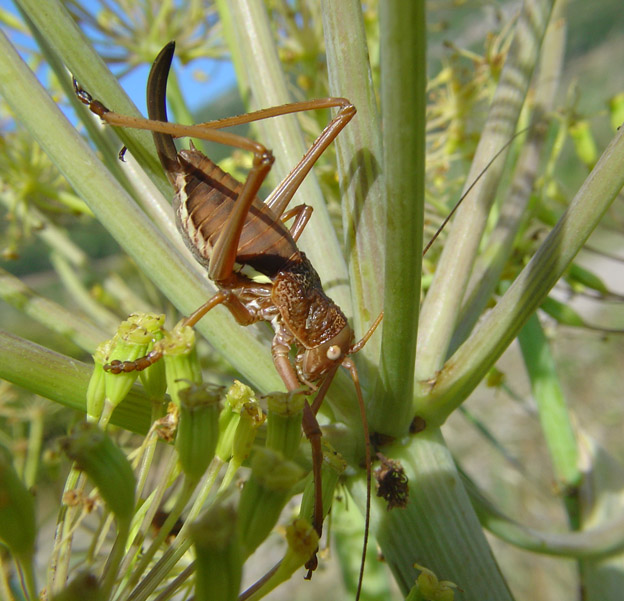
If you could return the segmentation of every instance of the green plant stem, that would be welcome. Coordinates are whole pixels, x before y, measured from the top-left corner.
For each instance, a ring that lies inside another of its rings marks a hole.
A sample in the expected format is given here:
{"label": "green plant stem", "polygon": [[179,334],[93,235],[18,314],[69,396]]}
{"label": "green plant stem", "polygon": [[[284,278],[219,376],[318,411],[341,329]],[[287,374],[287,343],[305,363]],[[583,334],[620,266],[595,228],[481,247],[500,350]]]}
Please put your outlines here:
{"label": "green plant stem", "polygon": [[585,530],[573,532],[544,532],[518,523],[502,513],[467,479],[463,479],[472,503],[482,525],[497,537],[510,544],[525,550],[540,554],[570,558],[594,558],[618,554],[624,549],[624,518],[620,517]]}
{"label": "green plant stem", "polygon": [[517,336],[531,385],[533,396],[537,404],[542,430],[549,452],[553,468],[555,480],[561,490],[572,529],[579,529],[578,487],[582,479],[580,464],[580,456],[574,428],[557,373],[555,362],[550,350],[549,344],[536,313],[529,319]]}
{"label": "green plant stem", "polygon": [[[55,352],[0,330],[0,378],[6,380],[69,408],[83,412],[86,411],[86,394],[89,381],[93,370],[92,366]],[[147,432],[149,427],[151,406],[149,401],[143,392],[136,389],[131,391],[124,401],[118,405],[113,414],[111,422],[126,429],[143,434]]]}
{"label": "green plant stem", "polygon": [[[67,581],[69,570],[69,563],[73,538],[70,534],[72,529],[74,519],[78,511],[78,507],[62,504],[59,509],[53,547],[48,565],[46,590],[53,596],[63,588]],[[73,491],[82,492],[87,478],[72,466],[65,482],[63,494]]]}
{"label": "green plant stem", "polygon": [[113,589],[119,570],[120,565],[125,553],[125,549],[130,527],[129,521],[125,521],[118,524],[117,533],[113,546],[109,554],[105,568],[102,583],[100,587],[100,591],[103,599],[108,599]]}
{"label": "green plant stem", "polygon": [[[495,561],[456,469],[454,462],[439,430],[432,428],[384,448],[384,453],[401,464],[409,480],[409,500],[407,507],[388,510],[381,499],[374,497],[372,516],[372,527],[385,558],[403,594],[407,594],[415,582],[417,572],[414,567],[415,561],[433,571],[441,580],[453,580],[462,590],[462,601],[511,601],[511,595]],[[364,479],[360,478],[349,488],[356,500],[363,498]]]}
{"label": "green plant stem", "polygon": [[[86,288],[82,279],[76,271],[63,256],[53,251],[50,255],[50,260],[68,294],[77,305],[98,324],[105,330],[110,333],[114,332],[120,320],[110,311],[97,302]],[[109,337],[108,335],[100,339],[100,342]]]}
{"label": "green plant stem", "polygon": [[12,560],[7,556],[4,558],[0,557],[0,594],[2,598],[11,599],[11,586],[9,582],[9,578],[10,570],[8,569],[8,565]]}
{"label": "green plant stem", "polygon": [[[162,471],[163,473],[158,485],[152,492],[146,501],[147,509],[142,519],[141,531],[133,543],[135,546],[135,551],[140,551],[140,546],[144,542],[147,531],[151,525],[155,515],[161,505],[164,496],[168,488],[174,479],[174,471],[176,466],[177,458],[176,454],[172,451],[169,455],[168,462]],[[155,539],[146,554],[141,556],[128,575],[127,583],[124,583],[124,590],[132,590],[143,574],[157,549],[154,545]],[[132,559],[128,557],[128,563]]]}
{"label": "green plant stem", "polygon": [[491,310],[472,335],[449,360],[433,381],[419,383],[414,411],[430,425],[441,424],[481,381],[491,366],[516,336],[531,314],[537,309],[548,293],[565,271],[624,185],[624,129],[620,129],[617,133],[576,195],[569,207],[532,258],[496,306]]}
{"label": "green plant stem", "polygon": [[380,378],[368,416],[372,430],[395,437],[406,434],[410,422],[419,309],[424,201],[425,149],[426,26],[424,1],[419,0],[409,3],[409,8],[399,0],[380,4],[381,34],[381,50],[384,169],[387,203],[386,227],[384,325],[380,357]]}
{"label": "green plant stem", "polygon": [[145,577],[128,596],[123,598],[129,601],[145,601],[149,596],[161,583],[165,575],[169,573],[190,547],[192,542],[188,533],[190,526],[205,506],[208,496],[224,463],[216,457],[211,463],[202,483],[199,488],[192,507],[188,513],[181,529],[171,546],[167,549]]}
{"label": "green plant stem", "polygon": [[[340,184],[344,247],[349,270],[349,282],[353,307],[353,320],[356,334],[359,338],[366,332],[381,310],[383,299],[382,276],[383,272],[385,200],[381,128],[381,123],[368,55],[368,51],[361,2],[354,0],[335,2],[324,0],[321,4],[328,71],[329,89],[332,96],[347,97],[357,109],[357,114],[336,140],[336,157]],[[358,354],[360,358],[361,374],[365,387],[368,376],[368,364],[377,365],[380,347],[380,336],[376,335]]]}
{"label": "green plant stem", "polygon": [[511,254],[518,230],[525,217],[525,211],[530,199],[541,162],[541,152],[547,135],[547,119],[553,109],[559,82],[563,68],[566,32],[565,21],[557,18],[565,2],[560,1],[556,4],[552,19],[545,36],[538,74],[538,81],[533,101],[534,109],[531,125],[514,170],[513,178],[500,213],[496,227],[489,237],[487,245],[477,259],[472,273],[459,319],[450,347],[450,352],[454,352],[461,342],[468,337],[500,280],[500,276]]}
{"label": "green plant stem", "polygon": [[128,586],[133,587],[147,568],[155,555],[159,550],[162,544],[167,538],[176,522],[184,510],[196,487],[197,483],[185,478],[182,489],[177,497],[175,505],[168,515],[166,520],[152,541],[148,549],[142,555],[139,562],[132,570],[132,578],[129,582]]}
{"label": "green plant stem", "polygon": [[27,452],[23,470],[23,479],[26,486],[30,489],[34,489],[37,482],[37,474],[40,466],[41,450],[43,445],[44,431],[44,426],[46,414],[43,408],[39,404],[35,404],[30,411]]}
{"label": "green plant stem", "polygon": [[22,585],[22,589],[26,597],[26,601],[37,601],[39,597],[38,591],[35,578],[35,573],[33,561],[33,556],[21,558],[18,561],[20,578]]}

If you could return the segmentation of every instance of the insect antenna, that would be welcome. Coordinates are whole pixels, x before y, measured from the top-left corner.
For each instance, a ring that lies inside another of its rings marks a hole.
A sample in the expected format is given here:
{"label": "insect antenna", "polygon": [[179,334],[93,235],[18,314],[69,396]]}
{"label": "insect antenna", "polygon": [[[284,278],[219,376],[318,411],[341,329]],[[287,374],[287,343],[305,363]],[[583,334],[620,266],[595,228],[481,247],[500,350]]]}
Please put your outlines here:
{"label": "insect antenna", "polygon": [[459,199],[443,221],[435,233],[424,248],[422,255],[424,256],[433,244],[453,216],[464,200],[491,166],[497,159],[511,144],[517,137],[527,132],[530,128],[530,126],[517,132],[497,151]]}
{"label": "insect antenna", "polygon": [[[358,601],[360,597],[363,581],[369,534],[371,502],[372,470],[372,460],[371,445],[368,424],[358,373],[354,363],[348,356],[342,363],[343,367],[348,370],[355,387],[361,416],[365,445],[366,487],[365,526],[357,590],[355,600]],[[373,325],[372,330],[374,330],[380,322],[383,316],[382,312]],[[363,339],[364,344],[373,333],[370,329],[365,339]]]}

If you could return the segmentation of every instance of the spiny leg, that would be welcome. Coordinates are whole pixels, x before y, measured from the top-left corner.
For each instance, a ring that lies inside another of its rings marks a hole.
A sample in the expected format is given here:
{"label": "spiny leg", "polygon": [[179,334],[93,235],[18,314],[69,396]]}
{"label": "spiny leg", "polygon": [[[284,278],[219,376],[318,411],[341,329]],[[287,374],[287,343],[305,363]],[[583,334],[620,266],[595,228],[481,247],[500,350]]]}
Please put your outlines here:
{"label": "spiny leg", "polygon": [[[311,446],[312,456],[314,495],[313,526],[320,539],[322,534],[323,514],[321,469],[323,458],[321,443],[322,433],[315,414],[307,400],[304,404],[302,423],[302,429]],[[288,391],[294,391],[302,388],[294,368],[289,359],[290,341],[288,335],[278,330],[272,344],[272,356],[276,370],[282,379]],[[310,579],[313,571],[317,568],[318,562],[315,552],[305,565],[308,571],[305,579]],[[326,380],[332,380],[338,365],[326,375]]]}

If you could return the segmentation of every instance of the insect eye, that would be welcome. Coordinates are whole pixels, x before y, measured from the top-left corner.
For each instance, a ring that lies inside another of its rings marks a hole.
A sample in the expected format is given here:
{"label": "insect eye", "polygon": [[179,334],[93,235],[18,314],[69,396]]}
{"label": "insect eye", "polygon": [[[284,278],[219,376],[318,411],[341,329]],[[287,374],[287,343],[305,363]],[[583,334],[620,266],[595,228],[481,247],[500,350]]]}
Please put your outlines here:
{"label": "insect eye", "polygon": [[326,355],[329,360],[334,361],[338,360],[342,355],[342,351],[338,345],[333,345],[328,348]]}

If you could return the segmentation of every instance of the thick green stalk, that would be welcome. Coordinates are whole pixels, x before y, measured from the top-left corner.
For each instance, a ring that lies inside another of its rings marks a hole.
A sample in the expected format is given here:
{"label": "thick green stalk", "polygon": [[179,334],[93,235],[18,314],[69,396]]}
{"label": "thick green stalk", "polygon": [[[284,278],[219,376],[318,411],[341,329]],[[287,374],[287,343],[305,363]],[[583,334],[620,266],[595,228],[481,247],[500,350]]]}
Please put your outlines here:
{"label": "thick green stalk", "polygon": [[399,0],[394,0],[380,5],[384,172],[387,203],[386,228],[384,324],[380,361],[380,380],[375,392],[376,402],[371,404],[369,419],[372,430],[399,437],[406,432],[410,422],[419,309],[424,199],[425,155],[426,25],[424,0],[413,1],[407,6]]}
{"label": "thick green stalk", "polygon": [[[382,500],[376,497],[373,504],[372,527],[385,558],[404,594],[413,586],[417,575],[414,562],[435,572],[440,579],[454,581],[462,590],[461,600],[470,601],[511,601],[511,595],[493,557],[480,524],[473,510],[452,458],[439,430],[429,429],[416,436],[385,448],[384,452],[402,466],[409,481],[409,502],[405,508],[396,507],[388,510]],[[364,494],[364,481],[362,477],[352,488],[358,499]]]}
{"label": "thick green stalk", "polygon": [[[275,106],[293,101],[282,69],[266,9],[263,3],[252,0],[223,0],[217,3],[221,14],[228,13],[224,23],[229,23],[234,31],[225,31],[236,67],[246,67],[241,79],[248,82],[251,91],[250,108],[256,109]],[[318,271],[323,281],[328,283],[327,292],[346,312],[350,314],[350,299],[348,291],[346,268],[335,233],[330,221],[325,202],[315,176],[311,172],[300,186],[292,205],[303,202],[314,208],[314,214],[297,244],[305,251]],[[272,171],[274,185],[282,180],[298,163],[307,149],[296,116],[288,115],[258,122],[259,140],[274,152],[277,159]]]}
{"label": "thick green stalk", "polygon": [[[86,394],[93,367],[30,342],[7,333],[0,331],[0,378],[75,410],[86,412]],[[144,435],[150,426],[151,405],[148,398],[137,389],[131,391],[124,401],[115,409],[110,423]]]}
{"label": "thick green stalk", "polygon": [[[555,361],[550,350],[549,343],[537,316],[533,314],[518,334],[518,339],[531,384],[533,396],[537,404],[541,426],[553,466],[554,478],[563,495],[573,495],[581,482],[582,476],[579,453],[575,430],[557,373]],[[572,524],[577,521],[570,516]]]}
{"label": "thick green stalk", "polygon": [[[340,186],[345,255],[348,263],[354,325],[357,336],[362,336],[374,321],[382,307],[383,291],[383,258],[385,198],[380,118],[369,61],[361,3],[356,0],[346,0],[339,2],[324,0],[322,4],[323,26],[326,50],[330,92],[332,96],[346,97],[356,106],[357,114],[336,140],[336,155]],[[358,355],[368,361],[360,361],[362,379],[366,384],[368,363],[375,365],[378,360],[381,337],[377,334]]]}

